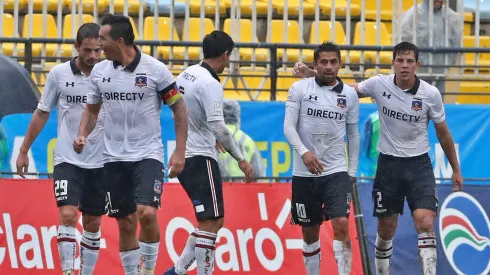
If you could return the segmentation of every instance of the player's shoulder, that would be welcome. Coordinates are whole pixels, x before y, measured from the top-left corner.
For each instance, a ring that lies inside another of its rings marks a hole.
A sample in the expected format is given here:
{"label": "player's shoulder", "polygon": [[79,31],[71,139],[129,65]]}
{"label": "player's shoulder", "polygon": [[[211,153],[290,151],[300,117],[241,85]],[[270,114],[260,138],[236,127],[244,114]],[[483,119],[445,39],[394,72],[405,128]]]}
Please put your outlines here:
{"label": "player's shoulder", "polygon": [[310,86],[314,81],[314,77],[310,77],[308,78],[303,78],[294,82],[292,86],[291,87],[293,91],[300,92],[308,89]]}
{"label": "player's shoulder", "polygon": [[92,74],[96,73],[94,72],[99,72],[104,70],[108,68],[108,66],[112,66],[113,69],[112,61],[108,60],[104,60],[100,62],[96,63],[92,69]]}
{"label": "player's shoulder", "polygon": [[71,67],[70,62],[72,61],[66,61],[66,62],[58,64],[52,67],[49,72],[52,74],[57,74],[61,73],[66,72],[69,70],[71,71]]}
{"label": "player's shoulder", "polygon": [[342,82],[342,92],[340,93],[347,95],[347,96],[351,96],[355,95],[357,98],[357,93],[355,89],[344,82]]}
{"label": "player's shoulder", "polygon": [[164,69],[168,70],[168,69],[165,63],[162,62],[152,56],[149,55],[144,53],[141,53],[140,65],[141,65],[149,67],[149,69],[156,69],[160,70]]}
{"label": "player's shoulder", "polygon": [[438,88],[421,79],[419,79],[420,83],[419,82],[419,87],[417,93],[418,94],[425,95],[430,98],[434,98],[439,95],[441,95],[441,94]]}

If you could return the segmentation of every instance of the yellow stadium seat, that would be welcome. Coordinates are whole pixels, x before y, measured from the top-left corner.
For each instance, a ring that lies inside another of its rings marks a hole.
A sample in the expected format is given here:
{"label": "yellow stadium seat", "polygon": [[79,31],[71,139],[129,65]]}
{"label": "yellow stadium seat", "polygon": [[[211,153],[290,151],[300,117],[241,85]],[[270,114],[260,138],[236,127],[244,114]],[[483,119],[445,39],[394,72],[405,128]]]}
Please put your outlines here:
{"label": "yellow stadium seat", "polygon": [[[72,14],[68,14],[64,16],[63,25],[63,38],[76,38],[76,36],[78,29],[81,25],[79,22],[79,16],[78,14],[74,16],[75,22],[75,32],[72,32],[73,28],[73,18]],[[94,19],[93,15],[87,14],[83,14],[82,17],[82,24],[86,23],[90,23],[94,22]]]}
{"label": "yellow stadium seat", "polygon": [[[479,55],[479,59],[478,64],[482,66],[490,66],[490,53],[480,53]],[[472,48],[476,47],[476,41],[475,43],[476,37],[474,36],[464,36],[464,38],[463,43],[464,47]],[[479,47],[484,48],[490,48],[490,36],[480,36],[479,39]],[[465,64],[468,66],[475,66],[475,53],[465,53]],[[489,68],[482,68],[482,70],[489,70]]]}
{"label": "yellow stadium seat", "polygon": [[[311,44],[316,43],[316,34],[317,26],[319,25],[319,36],[318,43],[322,43],[324,41],[331,41],[331,34],[333,28],[330,21],[319,21],[319,24],[316,24],[316,22],[313,22],[310,33],[310,39],[309,43]],[[335,36],[333,41],[338,45],[347,45],[346,39],[346,35],[343,28],[342,24],[336,20],[334,30],[335,28]],[[350,51],[349,54],[352,63],[352,59],[359,60],[360,58],[360,52],[356,51]],[[345,63],[346,61],[347,51],[341,50],[341,56],[342,62]]]}
{"label": "yellow stadium seat", "polygon": [[378,75],[379,74],[386,75],[393,74],[392,69],[384,69],[380,68],[377,72],[376,69],[376,68],[365,69],[364,75],[366,78]]}
{"label": "yellow stadium seat", "polygon": [[[95,0],[83,0],[82,5],[82,9],[83,13],[93,13],[94,11],[95,4]],[[98,0],[97,5],[97,10],[99,13],[103,13],[108,5],[109,7],[110,0]],[[72,4],[74,1],[76,5],[75,9],[78,13],[79,9],[78,7],[79,5],[79,1],[68,0],[64,0],[64,4],[71,13],[72,8]]]}
{"label": "yellow stadium seat", "polygon": [[[347,13],[347,1],[345,0],[336,0],[335,3],[335,13],[336,17],[345,17]],[[319,6],[322,13],[328,16],[330,15],[332,10],[332,6],[331,1],[319,1]],[[350,15],[353,16],[359,16],[360,14],[360,5],[356,4],[355,5],[352,0],[350,7]],[[316,0],[306,0],[305,2],[313,4],[315,7],[316,3]]]}
{"label": "yellow stadium seat", "polygon": [[[189,22],[185,22],[183,30],[189,29],[189,35],[187,40],[184,32],[183,31],[182,37],[182,41],[186,41],[199,42],[203,40],[200,35],[200,31],[203,27],[204,32],[202,33],[205,35],[210,33],[215,30],[213,21],[209,18],[205,18],[202,25],[200,18],[189,18]],[[201,47],[188,47],[188,58],[192,60],[200,59]],[[185,47],[174,47],[174,58],[184,60],[185,58]]]}
{"label": "yellow stadium seat", "polygon": [[[240,42],[249,43],[253,41],[253,36],[255,36],[255,41],[259,41],[255,33],[252,29],[252,21],[249,19],[240,19],[239,23],[230,19],[225,19],[224,24],[224,31],[233,37],[232,27],[232,23],[238,23],[238,27],[240,32],[240,37],[233,40],[236,42]],[[255,50],[255,61],[267,61],[269,53],[268,49],[259,48]],[[240,48],[239,51],[241,60],[249,61],[252,60],[252,48]],[[239,34],[235,33],[235,37]]]}
{"label": "yellow stadium seat", "polygon": [[[290,15],[299,15],[300,5],[300,1],[303,1],[301,0],[288,0],[288,7],[287,7],[289,16]],[[285,6],[284,0],[272,0],[272,5],[274,10],[275,9],[277,14],[278,14],[282,16],[284,14],[284,10]],[[311,16],[315,14],[315,5],[310,3],[304,2],[303,3],[303,15],[307,16]],[[260,1],[268,4],[268,0],[258,0]]]}
{"label": "yellow stadium seat", "polygon": [[[4,0],[3,2],[2,0],[4,7],[4,11],[13,11],[15,7],[15,0]],[[28,3],[27,0],[19,0],[18,2],[18,6],[19,10],[20,10],[24,9],[27,3]]]}
{"label": "yellow stadium seat", "polygon": [[[47,4],[47,11],[54,12],[56,12],[58,9],[58,0],[46,0]],[[45,0],[33,0],[33,10],[36,12],[42,12],[44,3]],[[65,7],[64,3],[62,1],[62,9],[66,8]],[[29,4],[29,0],[25,2]]]}
{"label": "yellow stadium seat", "polygon": [[[300,29],[297,21],[290,20],[286,22],[285,20],[272,20],[271,27],[271,33],[272,31],[271,39],[271,43],[285,43],[304,44],[303,37],[300,37]],[[293,62],[299,61],[299,57],[300,51],[293,49],[287,49],[287,57],[288,61]],[[302,52],[302,62],[313,62],[313,50],[304,49]],[[284,54],[284,49],[278,49],[277,54],[279,59],[283,59],[282,58]],[[284,28],[284,24],[287,24],[287,41],[285,41]]]}
{"label": "yellow stadium seat", "polygon": [[357,83],[353,73],[352,71],[345,69],[340,69],[338,75],[339,79],[340,77],[344,83],[349,84],[353,84]]}
{"label": "yellow stadium seat", "polygon": [[470,36],[472,31],[472,24],[470,23],[464,23],[464,35],[466,36]]}
{"label": "yellow stadium seat", "polygon": [[[385,25],[381,22],[379,26],[380,38],[380,43],[378,44],[376,40],[376,35],[377,29],[376,22],[365,22],[364,45],[375,46],[392,46],[392,41],[390,35],[389,35]],[[392,58],[392,52],[383,51],[379,53],[379,62],[382,64],[391,64]],[[356,45],[362,45],[361,40],[361,22],[357,22],[355,30],[354,43]],[[369,61],[372,63],[376,63],[376,52],[365,51],[365,61]]]}
{"label": "yellow stadium seat", "polygon": [[[55,20],[52,14],[46,14],[46,27],[45,29],[47,34],[43,34],[43,28],[38,26],[43,26],[43,20],[44,16],[41,14],[32,14],[32,38],[58,38],[57,28]],[[46,44],[46,51],[45,56],[51,57],[52,56],[57,56],[58,44]],[[23,24],[23,37],[30,37],[28,32],[29,28],[30,20],[29,16],[25,16]],[[64,51],[63,48],[60,48],[60,56],[71,56],[71,50],[67,51]],[[38,47],[42,47],[42,44],[38,44],[37,43]],[[34,56],[38,56],[43,53],[41,52]]]}
{"label": "yellow stadium seat", "polygon": [[[200,15],[201,11],[201,0],[189,0],[189,8],[191,15]],[[216,11],[216,2],[211,0],[205,0],[204,3],[204,11],[205,15],[215,15]],[[222,14],[226,13],[226,3],[222,0],[219,4],[219,13]],[[186,0],[177,0],[176,2],[186,3]]]}
{"label": "yellow stadium seat", "polygon": [[[250,16],[252,15],[253,7],[253,0],[241,0],[240,3],[240,12],[241,16]],[[268,8],[268,4],[264,2],[262,2],[256,1],[256,14],[259,15],[267,15]],[[224,2],[227,9],[231,8],[232,0],[225,0]],[[235,0],[235,6],[239,2]]]}
{"label": "yellow stadium seat", "polygon": [[[19,38],[18,31],[14,27],[14,18],[11,14],[3,13],[3,37],[10,38],[14,37],[16,33]],[[14,56],[14,47],[15,43],[1,43],[2,50],[2,54],[9,56]],[[25,49],[25,44],[17,43],[16,52],[15,56],[23,57],[25,52],[24,47]],[[32,45],[32,54],[35,56],[39,55],[40,51],[39,45]]]}
{"label": "yellow stadium seat", "polygon": [[38,85],[38,81],[39,83],[37,76],[35,72],[31,72],[31,77],[35,84]]}
{"label": "yellow stadium seat", "polygon": [[473,23],[474,21],[474,14],[471,12],[465,12],[464,15],[464,22],[469,23]]}
{"label": "yellow stadium seat", "polygon": [[139,34],[137,26],[135,23],[134,19],[131,17],[129,17],[130,22],[132,26],[135,37],[135,40],[139,40]]}
{"label": "yellow stadium seat", "polygon": [[300,80],[300,78],[297,78],[293,76],[292,72],[292,68],[286,68],[286,70],[285,70],[281,68],[277,70],[277,83],[276,87],[278,91],[276,91],[276,101],[286,101],[289,88],[296,82]]}
{"label": "yellow stadium seat", "polygon": [[488,93],[489,95],[457,95],[457,103],[464,104],[490,104],[490,86],[490,82],[462,82],[460,85],[460,92],[469,93]]}
{"label": "yellow stadium seat", "polygon": [[[381,7],[380,11],[381,19],[387,21],[392,19],[393,15],[393,9],[392,11],[393,1],[391,0],[381,0]],[[368,0],[366,1],[365,2],[365,13],[366,19],[369,19],[376,20],[377,10],[377,1],[375,0]],[[352,0],[351,3],[359,5],[362,9],[361,5],[361,1],[363,0]]]}
{"label": "yellow stadium seat", "polygon": [[[140,5],[140,1],[138,0],[128,0],[128,13],[133,14],[137,14],[139,11]],[[114,0],[114,12],[117,13],[123,13],[124,11],[125,0]],[[110,5],[110,1],[107,1],[106,4],[108,6]],[[146,5],[143,3],[144,10],[146,10]]]}
{"label": "yellow stadium seat", "polygon": [[[240,67],[239,72],[242,77],[237,79],[237,88],[242,89],[250,89],[250,93],[253,101],[270,101],[270,91],[257,91],[264,89],[270,90],[270,81],[269,72],[263,67],[254,67],[256,68],[248,67]],[[247,91],[240,91],[240,93],[244,93],[248,95]]]}
{"label": "yellow stadium seat", "polygon": [[[170,33],[171,23],[170,18],[166,17],[159,17],[157,22],[158,26],[158,33],[155,38],[155,25],[156,27],[155,17],[151,16],[147,16],[144,21],[144,29],[143,40],[155,40],[170,41],[171,31]],[[170,54],[170,47],[166,46],[157,46],[158,55],[165,59],[168,59]],[[173,40],[176,41],[180,41],[180,40],[176,29],[174,25],[173,32]],[[143,46],[143,53],[150,54],[151,46]]]}

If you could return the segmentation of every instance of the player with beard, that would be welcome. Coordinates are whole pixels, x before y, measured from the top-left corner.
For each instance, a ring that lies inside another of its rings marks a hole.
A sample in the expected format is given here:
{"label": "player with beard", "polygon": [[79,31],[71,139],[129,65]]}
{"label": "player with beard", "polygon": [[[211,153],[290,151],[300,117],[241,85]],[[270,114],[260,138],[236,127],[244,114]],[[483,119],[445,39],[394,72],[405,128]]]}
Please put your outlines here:
{"label": "player with beard", "polygon": [[[339,275],[349,275],[351,270],[352,254],[348,226],[353,186],[357,170],[359,153],[359,135],[358,131],[359,109],[359,102],[356,91],[351,87],[344,85],[341,79],[337,77],[339,70],[342,66],[340,50],[338,46],[330,42],[325,42],[314,51],[314,66],[318,73],[317,76],[308,78],[295,82],[289,91],[286,107],[284,126],[284,134],[295,151],[293,168],[292,191],[292,221],[302,227],[303,237],[303,250],[304,262],[308,275],[320,275],[321,252],[319,234],[321,224],[326,220],[331,220],[334,234],[333,249]],[[347,137],[347,155],[345,148],[344,137]]]}
{"label": "player with beard", "polygon": [[76,154],[72,149],[72,144],[78,134],[78,129],[86,103],[89,83],[88,79],[95,64],[99,61],[101,50],[98,40],[100,27],[94,23],[86,23],[79,28],[74,46],[78,53],[78,57],[53,67],[48,74],[43,94],[37,107],[34,112],[16,162],[17,172],[23,178],[28,171],[29,160],[28,152],[36,138],[44,127],[53,108],[58,106],[58,139],[54,154],[54,193],[60,215],[60,224],[57,237],[57,242],[63,274],[68,275],[74,275],[74,266],[76,250],[76,226],[78,219],[78,210],[82,212],[83,235],[80,245],[80,275],[91,275],[97,262],[101,235],[100,230],[101,216],[106,213],[106,202],[102,184],[102,139],[104,112],[98,116],[98,126],[87,140],[86,150],[81,154]]}

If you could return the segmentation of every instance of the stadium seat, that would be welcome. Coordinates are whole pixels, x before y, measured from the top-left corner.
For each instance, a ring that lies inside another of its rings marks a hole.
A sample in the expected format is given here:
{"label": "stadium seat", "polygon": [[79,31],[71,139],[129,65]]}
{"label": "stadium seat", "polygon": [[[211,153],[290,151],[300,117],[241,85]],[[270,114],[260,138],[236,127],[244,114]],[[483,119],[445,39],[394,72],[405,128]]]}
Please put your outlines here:
{"label": "stadium seat", "polygon": [[[189,0],[189,8],[191,15],[197,16],[200,15],[201,11],[201,0]],[[205,15],[215,15],[216,11],[216,2],[211,0],[205,0],[204,3],[204,7]],[[219,4],[219,13],[221,14],[225,14],[226,12],[226,3],[222,0],[221,0]],[[186,3],[186,0],[177,0],[176,2]]]}
{"label": "stadium seat", "polygon": [[[83,13],[93,13],[94,11],[95,4],[95,0],[83,0],[82,5],[82,9]],[[97,6],[97,10],[99,13],[103,13],[110,2],[110,0],[98,0]],[[72,5],[74,1],[72,0],[64,0],[64,5],[71,13],[72,9]],[[76,6],[74,11],[78,12],[79,10],[78,5],[79,7],[79,1],[75,1]]]}
{"label": "stadium seat", "polygon": [[[251,99],[248,100],[261,101],[270,101],[270,91],[257,91],[260,89],[265,89],[270,90],[270,78],[269,73],[266,68],[262,67],[254,67],[256,68],[248,67],[240,67],[239,72],[242,77],[237,79],[237,89],[250,89],[250,93]],[[248,93],[245,91],[240,91],[240,93],[245,94],[249,97]]]}
{"label": "stadium seat", "polygon": [[[131,14],[135,14],[139,13],[140,5],[140,1],[138,0],[128,0],[128,13]],[[124,11],[125,0],[114,0],[114,12],[117,13],[123,13]],[[106,6],[110,6],[110,0],[106,2]],[[143,10],[146,11],[147,9],[144,3],[143,4]]]}
{"label": "stadium seat", "polygon": [[[381,8],[380,10],[381,20],[387,21],[392,19],[393,15],[393,11],[392,9],[393,5],[393,1],[391,0],[381,0]],[[375,0],[369,0],[365,1],[365,15],[366,19],[376,20],[377,12],[377,1]],[[351,3],[356,4],[360,7],[362,8],[361,5],[361,1],[363,0],[352,0]]]}
{"label": "stadium seat", "polygon": [[133,18],[134,17],[129,17],[130,22],[132,26],[135,37],[135,40],[139,40],[139,33],[138,28]]}
{"label": "stadium seat", "polygon": [[465,93],[488,93],[489,95],[457,95],[457,103],[464,104],[490,104],[490,86],[490,82],[462,82],[460,85],[460,92]]}
{"label": "stadium seat", "polygon": [[[405,11],[406,11],[412,7],[414,2],[413,0],[403,0],[402,3],[402,10]],[[421,0],[417,0],[418,3],[420,3],[423,1]]]}
{"label": "stadium seat", "polygon": [[[309,43],[312,44],[316,43],[316,31],[318,25],[319,32],[319,36],[318,43],[322,43],[324,41],[331,41],[331,34],[333,28],[330,21],[319,21],[319,24],[313,23],[311,26],[310,36]],[[335,21],[335,35],[334,40],[336,44],[341,45],[347,45],[346,39],[346,35],[342,25],[339,21]],[[356,51],[349,51],[349,55],[352,63],[352,59],[359,60],[360,58],[360,52]],[[346,58],[348,51],[341,50],[341,58],[343,63],[346,63]]]}
{"label": "stadium seat", "polygon": [[[335,13],[336,17],[345,17],[347,13],[347,1],[345,0],[339,0],[335,1]],[[321,12],[325,15],[330,16],[332,10],[332,6],[331,1],[319,1],[319,5]],[[360,14],[360,5],[351,2],[350,7],[350,15],[353,16],[359,16]],[[316,3],[316,0],[306,0],[305,2],[313,4],[315,7]]]}
{"label": "stadium seat", "polygon": [[[47,11],[50,12],[56,12],[58,9],[58,2],[61,2],[58,0],[46,0],[47,4]],[[32,0],[33,2],[33,8],[34,12],[42,12],[44,3],[45,0]],[[65,7],[64,3],[62,1],[62,9],[66,8]],[[29,2],[29,0],[27,0],[26,3],[27,5]]]}
{"label": "stadium seat", "polygon": [[[299,15],[300,5],[300,1],[303,1],[301,0],[288,0],[288,8],[287,6],[288,15],[293,15],[297,16]],[[277,14],[282,16],[284,13],[285,5],[284,0],[272,0],[272,5],[275,10]],[[303,2],[303,15],[308,16],[313,16],[315,13],[315,5],[307,2]],[[268,0],[257,0],[268,4]]]}
{"label": "stadium seat", "polygon": [[278,91],[276,91],[276,101],[286,101],[289,89],[295,82],[300,80],[300,78],[297,78],[293,76],[292,72],[292,68],[287,68],[285,69],[281,68],[277,70],[277,76],[278,76],[277,80],[276,87]]}
{"label": "stadium seat", "polygon": [[340,69],[338,75],[339,79],[340,77],[344,83],[349,84],[353,84],[357,83],[357,82],[354,75],[352,71],[345,69]]}
{"label": "stadium seat", "polygon": [[[144,31],[143,40],[155,40],[170,41],[171,32],[170,31],[170,27],[171,23],[170,18],[166,17],[158,17],[158,33],[156,38],[155,35],[155,25],[156,27],[155,17],[151,16],[147,16],[144,21]],[[170,53],[170,46],[159,46],[157,48],[158,56],[168,60]],[[173,32],[173,40],[176,41],[180,41],[180,40],[176,29],[174,25]],[[150,55],[151,46],[143,46],[143,52]]]}
{"label": "stadium seat", "polygon": [[[377,29],[376,22],[365,22],[364,45],[368,46],[392,46],[392,41],[389,35],[385,25],[381,21],[379,30],[380,34],[380,43],[378,44],[376,40],[376,35]],[[387,51],[379,52],[379,60],[380,64],[391,64],[392,58],[392,53]],[[361,42],[361,22],[358,22],[355,29],[354,42],[355,45],[363,45]],[[364,52],[365,57],[365,61],[368,61],[372,63],[376,63],[376,52],[368,51]],[[355,64],[354,58],[352,58]],[[356,61],[359,63],[359,60]]]}
{"label": "stadium seat", "polygon": [[393,69],[384,69],[380,68],[377,72],[376,69],[377,68],[369,68],[371,69],[366,69],[364,73],[364,76],[367,78],[378,75],[379,74],[388,75],[393,73],[392,70]]}
{"label": "stadium seat", "polygon": [[[32,14],[32,38],[58,38],[57,28],[55,20],[52,14],[46,14],[46,29],[45,27],[46,33],[43,33],[43,28],[39,26],[43,26],[43,14]],[[57,56],[58,44],[46,44],[46,51],[45,56],[51,57],[53,56]],[[30,17],[25,15],[23,25],[23,37],[29,37],[29,31]],[[60,48],[60,56],[71,56],[71,51],[63,51],[63,48]],[[32,56],[37,56],[42,55],[42,48],[42,44],[32,44],[41,47],[40,52]]]}
{"label": "stadium seat", "polygon": [[[14,18],[11,14],[3,13],[3,37],[13,38],[17,32],[17,37],[20,37],[17,30],[15,30]],[[2,54],[9,56],[14,56],[14,47],[15,43],[1,43],[2,50]],[[17,43],[16,52],[15,56],[23,57],[25,52],[25,44]],[[32,52],[34,56],[39,55],[40,51],[40,45],[32,45]]]}
{"label": "stadium seat", "polygon": [[[271,27],[271,43],[285,43],[304,44],[303,37],[300,37],[300,29],[297,21],[290,20],[286,22],[285,20],[272,20]],[[287,49],[287,58],[289,62],[294,62],[299,60],[300,51],[293,49]],[[302,52],[302,62],[313,62],[313,50],[304,49]],[[277,57],[281,60],[284,54],[284,49],[277,49]],[[287,41],[285,41],[284,28],[284,24],[287,24]]]}
{"label": "stadium seat", "polygon": [[172,64],[171,68],[167,63],[167,67],[172,74],[173,74],[175,78],[181,73],[185,70],[185,67],[181,65],[178,65]]}
{"label": "stadium seat", "polygon": [[[167,15],[171,13],[170,12],[171,0],[158,0],[158,13]],[[174,15],[177,16],[184,16],[186,8],[185,3],[179,2],[174,2],[174,8],[173,6]],[[154,14],[155,10],[155,4],[156,0],[145,0],[145,3],[149,10],[151,14]]]}
{"label": "stadium seat", "polygon": [[[200,35],[200,30],[203,28],[204,31],[203,34],[204,35],[208,34],[215,30],[213,21],[209,18],[205,18],[202,25],[200,18],[193,18],[189,18],[189,22],[185,22],[183,30],[189,29],[189,35],[187,40],[185,36],[185,31],[183,32],[182,37],[182,41],[200,42],[202,39]],[[200,58],[201,47],[188,47],[188,57],[192,60],[196,60]],[[174,47],[174,58],[176,59],[185,60],[185,47]]]}
{"label": "stadium seat", "polygon": [[[14,10],[15,4],[15,0],[4,0],[3,2],[2,0],[4,7],[4,12],[6,11],[10,12]],[[19,10],[20,10],[24,9],[27,3],[28,3],[27,0],[19,0],[18,2],[18,6]]]}
{"label": "stadium seat", "polygon": [[[75,32],[71,32],[73,31],[73,18],[72,14],[68,14],[64,16],[63,23],[63,38],[76,38],[77,31],[81,24],[79,22],[79,16],[78,14],[74,16],[75,22],[75,29],[74,27]],[[94,18],[93,15],[89,14],[83,14],[82,19],[82,24],[86,23],[90,23],[94,22]]]}
{"label": "stadium seat", "polygon": [[[240,32],[240,36],[238,39],[234,39],[235,42],[239,42],[248,43],[253,41],[253,37],[255,34],[255,41],[259,42],[258,38],[252,29],[252,21],[249,19],[240,19],[238,25]],[[259,48],[255,50],[255,61],[268,61],[269,49]],[[252,48],[240,48],[239,51],[241,60],[249,61],[252,60]],[[225,19],[223,31],[227,33],[233,37],[232,26],[232,19]]]}
{"label": "stadium seat", "polygon": [[[490,66],[490,53],[479,53],[479,57],[478,64],[481,66]],[[474,36],[464,36],[464,41],[463,43],[464,47],[474,48],[476,44],[476,37]],[[465,65],[475,67],[475,53],[465,53]],[[480,36],[479,39],[479,47],[484,48],[490,48],[490,36]],[[490,68],[483,68],[479,70],[486,71],[490,70]]]}
{"label": "stadium seat", "polygon": [[[240,3],[240,12],[241,16],[250,16],[252,15],[253,7],[253,0],[241,0]],[[268,4],[264,2],[256,1],[256,14],[259,15],[267,15],[268,8]],[[232,0],[224,0],[227,9],[231,9]],[[235,1],[235,5],[237,5],[238,1],[236,0]]]}

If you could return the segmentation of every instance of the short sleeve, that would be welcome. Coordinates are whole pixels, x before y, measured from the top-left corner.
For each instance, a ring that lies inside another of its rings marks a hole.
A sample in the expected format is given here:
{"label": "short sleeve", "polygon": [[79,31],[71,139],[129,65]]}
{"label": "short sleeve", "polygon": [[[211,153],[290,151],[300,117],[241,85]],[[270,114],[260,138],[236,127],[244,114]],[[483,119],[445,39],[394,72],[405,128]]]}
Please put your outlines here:
{"label": "short sleeve", "polygon": [[359,103],[359,99],[356,92],[354,90],[350,97],[347,107],[348,108],[347,113],[346,123],[358,123],[359,121],[359,108],[360,104]]}
{"label": "short sleeve", "polygon": [[158,62],[154,67],[156,75],[155,82],[156,80],[156,88],[160,95],[162,95],[170,91],[174,88],[175,84],[175,79],[172,73],[170,72],[165,64],[161,62]]}
{"label": "short sleeve", "polygon": [[205,110],[206,116],[208,122],[215,121],[224,121],[223,112],[223,100],[224,94],[222,85],[219,82],[215,81],[208,84],[200,90],[200,96],[202,105]]}
{"label": "short sleeve", "polygon": [[434,95],[431,103],[429,106],[429,116],[432,121],[437,124],[443,122],[445,119],[445,111],[444,106],[442,101],[442,97],[439,91],[438,90],[434,92]]}
{"label": "short sleeve", "polygon": [[286,107],[292,107],[299,110],[301,107],[301,98],[302,98],[301,94],[301,90],[298,84],[297,83],[299,82],[297,82],[289,89],[288,94],[288,95],[286,103]]}
{"label": "short sleeve", "polygon": [[52,69],[48,74],[45,84],[44,91],[38,104],[37,108],[45,112],[50,112],[57,104],[59,96],[59,90],[57,81],[55,73],[55,69]]}
{"label": "short sleeve", "polygon": [[375,96],[376,86],[377,83],[380,78],[380,76],[374,76],[363,81],[358,84],[358,89],[359,93],[369,96],[373,97]]}
{"label": "short sleeve", "polygon": [[97,83],[100,78],[96,69],[96,67],[95,66],[89,78],[89,85],[87,97],[87,104],[98,104],[102,103],[102,95],[99,88]]}

